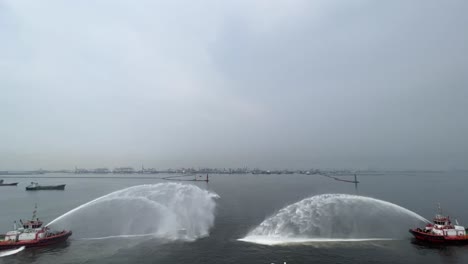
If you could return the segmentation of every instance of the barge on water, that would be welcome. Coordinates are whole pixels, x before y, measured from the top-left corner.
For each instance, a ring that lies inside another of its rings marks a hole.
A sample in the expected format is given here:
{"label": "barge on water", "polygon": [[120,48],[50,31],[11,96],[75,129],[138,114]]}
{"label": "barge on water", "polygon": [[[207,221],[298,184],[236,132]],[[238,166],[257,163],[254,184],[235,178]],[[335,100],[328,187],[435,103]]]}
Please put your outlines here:
{"label": "barge on water", "polygon": [[30,185],[26,187],[26,191],[30,191],[45,190],[64,190],[65,188],[65,184],[57,185],[40,185],[36,182],[31,182],[31,184]]}

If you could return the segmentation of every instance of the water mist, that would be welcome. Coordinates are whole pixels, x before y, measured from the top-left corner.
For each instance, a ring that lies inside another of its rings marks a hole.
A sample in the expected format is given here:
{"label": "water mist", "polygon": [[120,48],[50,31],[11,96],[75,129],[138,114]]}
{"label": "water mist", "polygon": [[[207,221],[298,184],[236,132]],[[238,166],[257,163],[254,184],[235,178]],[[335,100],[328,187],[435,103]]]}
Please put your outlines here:
{"label": "water mist", "polygon": [[176,239],[187,240],[194,240],[201,237],[208,236],[210,229],[214,223],[217,194],[200,188],[194,185],[174,183],[162,183],[158,184],[134,186],[105,195],[80,206],[60,216],[47,225],[54,229],[72,229],[74,238],[88,238],[99,239],[117,237],[139,237],[146,236],[172,240]]}

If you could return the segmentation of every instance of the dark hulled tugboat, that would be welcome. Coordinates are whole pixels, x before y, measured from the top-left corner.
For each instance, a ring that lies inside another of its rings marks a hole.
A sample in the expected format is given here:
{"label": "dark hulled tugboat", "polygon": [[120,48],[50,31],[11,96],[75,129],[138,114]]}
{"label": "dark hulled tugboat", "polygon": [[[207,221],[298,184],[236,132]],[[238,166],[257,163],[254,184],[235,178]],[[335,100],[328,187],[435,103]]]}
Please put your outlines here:
{"label": "dark hulled tugboat", "polygon": [[36,182],[31,182],[31,184],[30,185],[26,187],[26,191],[30,191],[45,190],[64,190],[65,188],[65,184],[57,185],[50,185],[46,186],[40,185]]}
{"label": "dark hulled tugboat", "polygon": [[435,243],[468,243],[468,238],[466,230],[464,226],[459,225],[456,220],[456,225],[452,224],[449,216],[443,216],[439,205],[439,211],[434,218],[432,224],[430,223],[423,228],[410,229],[409,232],[418,240],[426,242]]}
{"label": "dark hulled tugboat", "polygon": [[8,249],[12,249],[24,246],[27,247],[39,247],[54,244],[61,242],[66,241],[68,237],[72,235],[72,231],[62,230],[64,231],[53,231],[48,227],[42,227],[43,222],[36,218],[36,210],[34,210],[32,219],[24,222],[20,219],[21,227],[18,228],[15,220],[14,226],[14,230],[6,233],[7,234],[0,235],[0,250]]}

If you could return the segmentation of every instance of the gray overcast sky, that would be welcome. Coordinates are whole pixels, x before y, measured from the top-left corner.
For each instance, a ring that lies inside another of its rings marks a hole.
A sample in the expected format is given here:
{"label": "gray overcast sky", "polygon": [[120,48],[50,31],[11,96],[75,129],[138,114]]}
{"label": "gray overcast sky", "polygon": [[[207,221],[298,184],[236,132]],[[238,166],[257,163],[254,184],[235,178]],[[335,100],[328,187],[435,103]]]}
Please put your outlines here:
{"label": "gray overcast sky", "polygon": [[341,1],[270,1],[266,0],[222,1],[36,1],[0,0],[0,170],[49,168],[141,166],[161,168],[199,166],[223,167],[306,168],[468,169],[468,0],[379,1],[367,0]]}

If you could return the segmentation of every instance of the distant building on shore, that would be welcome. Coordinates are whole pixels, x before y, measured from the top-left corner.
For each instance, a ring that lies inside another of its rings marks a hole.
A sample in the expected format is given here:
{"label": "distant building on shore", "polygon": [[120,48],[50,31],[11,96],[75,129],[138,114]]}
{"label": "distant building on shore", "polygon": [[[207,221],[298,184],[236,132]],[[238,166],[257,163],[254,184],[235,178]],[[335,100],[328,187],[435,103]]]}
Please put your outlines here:
{"label": "distant building on shore", "polygon": [[90,172],[89,170],[75,167],[75,174],[83,174],[90,173]]}
{"label": "distant building on shore", "polygon": [[114,174],[131,174],[135,173],[135,170],[131,167],[118,167],[120,168],[115,168],[113,171]]}
{"label": "distant building on shore", "polygon": [[139,170],[135,173],[142,174],[155,174],[159,173],[157,169],[151,168],[144,168],[144,166],[142,166],[141,170]]}
{"label": "distant building on shore", "polygon": [[107,168],[97,168],[93,170],[93,173],[98,174],[106,174],[112,172]]}

